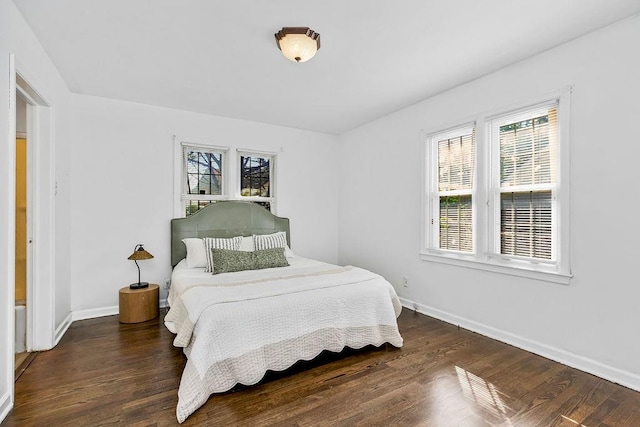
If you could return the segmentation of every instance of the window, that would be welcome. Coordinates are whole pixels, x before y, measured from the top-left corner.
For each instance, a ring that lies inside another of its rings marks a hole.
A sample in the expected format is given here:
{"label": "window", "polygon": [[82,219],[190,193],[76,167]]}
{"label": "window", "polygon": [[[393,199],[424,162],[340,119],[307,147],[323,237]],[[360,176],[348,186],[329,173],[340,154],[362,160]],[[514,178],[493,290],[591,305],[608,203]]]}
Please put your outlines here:
{"label": "window", "polygon": [[434,199],[432,205],[434,207],[433,218],[437,220],[437,224],[432,220],[437,229],[433,234],[434,241],[433,246],[440,249],[467,252],[473,252],[473,194],[475,151],[474,142],[474,131],[472,127],[465,127],[445,133],[436,135],[430,138],[430,148],[433,157],[437,162],[436,173],[432,181],[433,185],[432,192]]}
{"label": "window", "polygon": [[226,151],[222,149],[208,148],[188,146],[184,146],[182,151],[183,155],[184,169],[184,174],[183,189],[181,199],[185,215],[189,216],[210,203],[227,198],[224,173],[224,164]]}
{"label": "window", "polygon": [[183,141],[174,136],[174,215],[178,217],[189,216],[211,203],[223,200],[245,200],[258,204],[275,213],[275,175],[276,153],[243,150]]}
{"label": "window", "polygon": [[263,154],[238,151],[240,179],[239,192],[240,198],[253,201],[271,210],[274,202],[272,183],[275,155],[271,154]]}
{"label": "window", "polygon": [[494,252],[503,255],[528,258],[532,260],[547,261],[555,261],[557,252],[554,228],[554,200],[556,200],[557,169],[556,165],[558,134],[556,102],[514,115],[501,116],[490,120],[488,125],[493,159],[499,159],[499,164],[493,166],[492,185],[495,199],[493,205],[496,209],[493,213],[500,225],[494,229],[495,245]]}
{"label": "window", "polygon": [[425,155],[425,186],[424,231],[422,259],[535,278],[566,284],[570,278],[569,255],[568,177],[569,139],[569,90],[565,90],[549,100],[520,109],[492,115],[478,114],[474,123],[427,135]]}

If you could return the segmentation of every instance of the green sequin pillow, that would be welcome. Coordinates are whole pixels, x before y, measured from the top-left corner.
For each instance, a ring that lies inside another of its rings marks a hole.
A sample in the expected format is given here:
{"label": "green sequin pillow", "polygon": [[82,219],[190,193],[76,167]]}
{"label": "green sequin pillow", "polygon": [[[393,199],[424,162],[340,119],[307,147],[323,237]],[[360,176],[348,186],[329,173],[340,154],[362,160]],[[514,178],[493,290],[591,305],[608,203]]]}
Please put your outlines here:
{"label": "green sequin pillow", "polygon": [[274,248],[261,250],[250,252],[234,250],[218,249],[214,248],[210,250],[213,263],[213,274],[217,274],[248,270],[252,270],[290,266],[286,258],[284,248]]}
{"label": "green sequin pillow", "polygon": [[253,252],[255,261],[255,269],[259,269],[280,267],[289,266],[288,262],[285,255],[285,249],[283,246],[278,248],[274,248],[259,250]]}
{"label": "green sequin pillow", "polygon": [[219,249],[213,248],[211,250],[213,265],[213,274],[217,274],[229,272],[233,272],[254,269],[254,257],[252,252],[248,252],[233,250]]}

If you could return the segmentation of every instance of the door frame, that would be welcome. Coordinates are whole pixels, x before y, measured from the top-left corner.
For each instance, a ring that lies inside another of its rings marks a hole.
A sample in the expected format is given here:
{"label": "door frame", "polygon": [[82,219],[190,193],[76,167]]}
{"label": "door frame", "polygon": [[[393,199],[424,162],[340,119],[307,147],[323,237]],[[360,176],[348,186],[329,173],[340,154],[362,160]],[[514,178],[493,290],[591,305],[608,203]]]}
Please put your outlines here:
{"label": "door frame", "polygon": [[27,101],[27,235],[29,242],[27,246],[27,326],[27,352],[52,349],[56,343],[54,299],[55,293],[55,245],[54,222],[55,192],[53,120],[53,109],[39,90],[31,83],[20,68],[15,69],[16,92]]}

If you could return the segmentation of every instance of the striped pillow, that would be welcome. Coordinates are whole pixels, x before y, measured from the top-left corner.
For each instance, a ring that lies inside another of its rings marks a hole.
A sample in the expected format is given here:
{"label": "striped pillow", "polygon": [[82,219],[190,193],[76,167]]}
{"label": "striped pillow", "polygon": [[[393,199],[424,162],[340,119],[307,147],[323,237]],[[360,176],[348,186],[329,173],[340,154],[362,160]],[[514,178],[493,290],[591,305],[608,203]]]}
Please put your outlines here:
{"label": "striped pillow", "polygon": [[206,254],[207,264],[205,268],[205,272],[213,272],[214,270],[212,252],[211,254],[212,249],[239,250],[242,239],[241,235],[233,238],[203,238],[204,245]]}
{"label": "striped pillow", "polygon": [[260,250],[276,248],[285,248],[287,243],[286,238],[286,232],[282,231],[267,235],[253,235],[254,249],[256,251]]}

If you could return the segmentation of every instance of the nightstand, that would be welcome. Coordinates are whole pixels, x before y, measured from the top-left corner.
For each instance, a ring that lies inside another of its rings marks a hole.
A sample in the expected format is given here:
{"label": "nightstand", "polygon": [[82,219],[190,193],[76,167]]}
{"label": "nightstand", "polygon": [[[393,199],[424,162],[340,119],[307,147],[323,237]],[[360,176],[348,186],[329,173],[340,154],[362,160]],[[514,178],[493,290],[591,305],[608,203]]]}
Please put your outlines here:
{"label": "nightstand", "polygon": [[148,288],[134,289],[130,289],[129,286],[119,289],[119,321],[122,323],[135,323],[144,322],[153,319],[159,315],[159,285],[155,284],[149,284]]}

